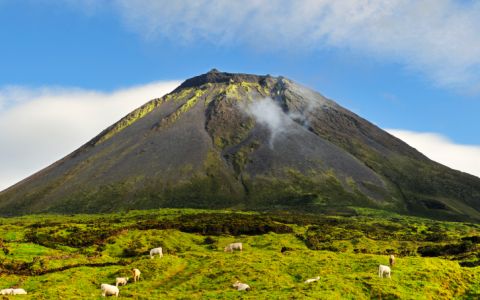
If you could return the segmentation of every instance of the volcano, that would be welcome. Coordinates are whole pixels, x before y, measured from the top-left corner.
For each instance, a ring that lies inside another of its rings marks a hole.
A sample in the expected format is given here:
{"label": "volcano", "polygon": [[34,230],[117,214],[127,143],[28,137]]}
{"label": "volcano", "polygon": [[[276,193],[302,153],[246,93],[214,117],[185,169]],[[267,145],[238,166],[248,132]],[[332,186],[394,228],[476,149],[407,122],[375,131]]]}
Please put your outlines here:
{"label": "volcano", "polygon": [[451,169],[429,159],[418,151],[369,122],[321,95],[287,78],[218,72],[214,69],[207,73],[187,80],[171,93],[161,98],[151,100],[106,129],[80,148],[57,162],[0,193],[0,216],[39,213],[94,213],[169,207],[178,207],[255,210],[297,210],[313,212],[349,207],[369,207],[410,214],[453,220],[480,220],[480,178]]}

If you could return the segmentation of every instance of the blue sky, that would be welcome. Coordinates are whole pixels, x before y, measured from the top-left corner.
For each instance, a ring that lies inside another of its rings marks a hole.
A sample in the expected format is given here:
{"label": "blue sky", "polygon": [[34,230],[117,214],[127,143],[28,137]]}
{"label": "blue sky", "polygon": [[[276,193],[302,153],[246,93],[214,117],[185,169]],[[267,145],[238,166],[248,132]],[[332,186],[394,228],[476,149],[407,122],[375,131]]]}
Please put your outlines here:
{"label": "blue sky", "polygon": [[0,0],[0,143],[4,149],[0,149],[0,190],[67,154],[133,108],[172,89],[180,81],[216,68],[222,71],[282,75],[313,88],[382,128],[389,130],[432,158],[450,166],[480,176],[480,142],[478,114],[480,110],[480,5],[473,1],[431,0],[407,1],[307,1],[266,1],[248,0],[239,2],[218,0],[181,1],[113,0],[109,1],[75,0]]}

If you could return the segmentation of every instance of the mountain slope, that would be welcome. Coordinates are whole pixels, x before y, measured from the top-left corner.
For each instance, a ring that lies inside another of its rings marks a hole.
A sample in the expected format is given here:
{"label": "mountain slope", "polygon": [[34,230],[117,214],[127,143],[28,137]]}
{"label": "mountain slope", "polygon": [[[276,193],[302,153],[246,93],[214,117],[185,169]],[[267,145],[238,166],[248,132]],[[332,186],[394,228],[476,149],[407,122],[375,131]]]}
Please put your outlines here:
{"label": "mountain slope", "polygon": [[299,209],[312,211],[351,205],[374,207],[442,218],[463,219],[480,219],[480,179],[470,175],[455,171],[431,161],[416,150],[370,123],[319,94],[282,77],[224,73],[213,71],[187,80],[169,95],[150,101],[101,133],[76,151],[45,169],[0,193],[0,215],[46,212],[104,212],[135,208],[186,207],[257,209]]}

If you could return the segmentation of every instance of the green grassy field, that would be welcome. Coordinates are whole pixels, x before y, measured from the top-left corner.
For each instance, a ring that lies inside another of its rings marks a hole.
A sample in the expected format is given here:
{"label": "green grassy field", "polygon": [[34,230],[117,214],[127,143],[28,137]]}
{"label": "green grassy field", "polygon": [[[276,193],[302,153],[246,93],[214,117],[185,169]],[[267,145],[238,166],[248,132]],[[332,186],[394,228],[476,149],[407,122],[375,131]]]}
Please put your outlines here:
{"label": "green grassy field", "polygon": [[[16,286],[26,289],[29,295],[9,297],[23,299],[101,299],[100,283],[114,284],[116,277],[130,276],[132,267],[142,271],[141,281],[120,287],[120,297],[136,299],[410,299],[478,299],[480,295],[480,226],[476,224],[443,222],[391,214],[380,211],[355,208],[341,215],[310,215],[290,213],[246,213],[182,209],[167,209],[147,211],[132,211],[118,214],[61,216],[47,215],[0,219],[0,289]],[[392,268],[392,280],[377,277],[378,264],[388,264],[388,253],[396,254],[397,264]],[[226,244],[236,241],[244,243],[244,252],[226,253],[222,251]],[[164,257],[152,259],[148,257],[148,249],[159,246],[164,248]],[[253,288],[248,292],[237,292],[231,285],[237,280],[247,283]],[[304,285],[305,279],[320,276],[320,281]]]}

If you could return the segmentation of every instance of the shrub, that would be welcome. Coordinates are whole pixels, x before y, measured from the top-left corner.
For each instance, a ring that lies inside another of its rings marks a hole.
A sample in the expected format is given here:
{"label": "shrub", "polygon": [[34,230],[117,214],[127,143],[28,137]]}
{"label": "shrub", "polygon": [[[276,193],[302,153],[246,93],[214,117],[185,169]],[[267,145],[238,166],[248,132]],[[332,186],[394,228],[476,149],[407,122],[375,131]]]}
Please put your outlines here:
{"label": "shrub", "polygon": [[426,246],[418,247],[417,251],[421,256],[432,257],[452,255],[456,255],[466,253],[474,250],[475,246],[471,241],[463,241],[462,243],[456,244],[438,245]]}
{"label": "shrub", "polygon": [[208,236],[204,239],[203,244],[208,245],[215,244],[217,241],[213,238],[210,236]]}
{"label": "shrub", "polygon": [[104,228],[94,228],[83,229],[74,226],[65,228],[66,234],[61,234],[60,231],[56,230],[41,231],[36,228],[29,230],[25,235],[26,241],[52,248],[56,248],[58,245],[62,245],[77,248],[82,248],[105,242],[104,241],[108,238],[120,232],[120,229],[112,229],[107,226]]}

